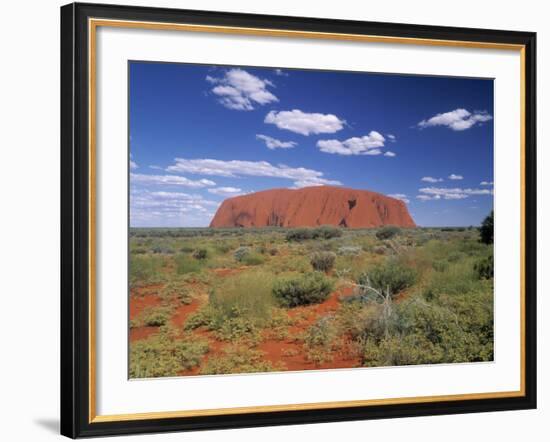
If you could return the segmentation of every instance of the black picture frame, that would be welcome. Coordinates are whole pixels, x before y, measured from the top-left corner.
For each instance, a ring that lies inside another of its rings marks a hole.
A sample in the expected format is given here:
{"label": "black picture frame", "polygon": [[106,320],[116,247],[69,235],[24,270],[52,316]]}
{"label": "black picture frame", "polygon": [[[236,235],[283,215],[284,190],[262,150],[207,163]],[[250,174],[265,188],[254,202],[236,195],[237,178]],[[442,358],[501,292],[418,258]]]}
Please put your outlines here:
{"label": "black picture frame", "polygon": [[[536,33],[416,25],[229,13],[157,8],[72,3],[61,8],[61,434],[72,438],[124,434],[247,427],[448,414],[536,408],[536,126]],[[524,285],[525,299],[524,366],[525,380],[523,396],[330,408],[189,417],[175,417],[97,422],[90,421],[90,399],[89,350],[90,334],[89,286],[90,246],[88,234],[90,222],[89,203],[90,198],[88,141],[89,137],[88,18],[97,18],[168,23],[179,23],[263,29],[275,29],[324,33],[335,33],[520,45],[524,47],[524,79],[525,83],[524,172]]]}

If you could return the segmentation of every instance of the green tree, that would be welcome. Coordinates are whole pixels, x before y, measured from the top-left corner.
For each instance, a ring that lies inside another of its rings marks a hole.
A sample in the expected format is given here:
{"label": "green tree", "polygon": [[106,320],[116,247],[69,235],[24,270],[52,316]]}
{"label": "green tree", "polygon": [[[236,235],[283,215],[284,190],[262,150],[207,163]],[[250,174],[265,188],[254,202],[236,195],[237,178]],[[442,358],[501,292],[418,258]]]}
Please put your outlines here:
{"label": "green tree", "polygon": [[493,244],[494,231],[493,222],[494,222],[493,209],[488,216],[484,220],[481,225],[480,229],[480,241],[485,244]]}

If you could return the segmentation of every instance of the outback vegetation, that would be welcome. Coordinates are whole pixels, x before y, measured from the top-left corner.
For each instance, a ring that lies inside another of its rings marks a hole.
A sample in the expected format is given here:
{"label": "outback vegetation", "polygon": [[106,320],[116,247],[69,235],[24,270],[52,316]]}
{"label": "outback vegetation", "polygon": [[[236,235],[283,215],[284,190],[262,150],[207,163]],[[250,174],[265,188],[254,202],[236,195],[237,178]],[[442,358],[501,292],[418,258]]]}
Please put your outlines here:
{"label": "outback vegetation", "polygon": [[491,213],[480,228],[400,228],[388,226],[377,229],[354,229],[323,226],[318,228],[150,229],[130,229],[130,374],[132,378],[335,368],[487,361],[493,360],[493,222]]}

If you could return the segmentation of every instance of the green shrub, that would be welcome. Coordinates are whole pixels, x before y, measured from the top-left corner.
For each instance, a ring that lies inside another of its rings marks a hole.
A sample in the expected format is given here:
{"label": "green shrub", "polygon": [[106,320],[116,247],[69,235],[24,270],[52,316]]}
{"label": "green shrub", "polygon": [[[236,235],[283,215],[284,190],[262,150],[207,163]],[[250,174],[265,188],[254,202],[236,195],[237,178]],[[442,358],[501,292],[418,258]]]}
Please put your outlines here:
{"label": "green shrub", "polygon": [[180,254],[175,257],[176,273],[180,275],[183,274],[199,272],[202,268],[202,263],[199,261],[187,255]]}
{"label": "green shrub", "polygon": [[192,255],[193,257],[194,258],[198,260],[203,260],[207,259],[208,255],[208,250],[205,248],[199,248],[195,250],[194,250]]}
{"label": "green shrub", "polygon": [[198,365],[203,356],[208,350],[208,345],[206,341],[199,339],[195,336],[183,336],[181,339],[174,330],[169,327],[162,327],[159,334],[152,336],[147,339],[130,343],[129,354],[130,363],[129,372],[130,378],[142,378],[172,376],[176,376],[182,371],[190,369]]}
{"label": "green shrub", "polygon": [[289,241],[302,241],[306,240],[313,239],[313,229],[309,228],[298,228],[290,230],[289,230],[286,235],[286,240]]}
{"label": "green shrub", "polygon": [[398,261],[394,259],[389,259],[383,264],[375,266],[360,275],[357,281],[359,285],[364,286],[368,285],[377,290],[384,292],[389,289],[392,296],[411,286],[416,282],[417,274],[415,270],[402,264]]}
{"label": "green shrub", "polygon": [[173,311],[172,307],[166,306],[161,306],[159,307],[149,307],[140,315],[140,319],[142,324],[148,326],[154,326],[158,327],[166,325],[171,316]]}
{"label": "green shrub", "polygon": [[291,229],[287,232],[286,237],[286,241],[301,241],[313,239],[327,239],[336,238],[342,236],[342,230],[336,227],[332,226],[321,226],[316,228],[305,228],[307,227]]}
{"label": "green shrub", "polygon": [[310,262],[314,270],[319,271],[326,272],[330,271],[333,267],[336,259],[336,255],[332,252],[314,252],[310,258]]}
{"label": "green shrub", "polygon": [[494,261],[493,254],[486,257],[481,259],[474,264],[474,270],[477,274],[480,279],[492,279],[494,276]]}
{"label": "green shrub", "polygon": [[376,232],[376,237],[380,240],[389,239],[395,236],[401,232],[401,229],[395,226],[385,226],[381,228]]}
{"label": "green shrub", "polygon": [[172,254],[175,252],[174,251],[171,247],[164,245],[156,245],[151,249],[152,253],[157,254]]}
{"label": "green shrub", "polygon": [[490,214],[486,217],[482,223],[481,227],[479,228],[480,236],[480,241],[485,244],[492,244],[494,235],[494,214],[493,209]]}
{"label": "green shrub", "polygon": [[273,288],[273,292],[276,298],[282,306],[288,307],[292,307],[322,302],[327,299],[333,288],[333,282],[320,272],[313,272],[302,275],[282,278],[276,282]]}
{"label": "green shrub", "polygon": [[236,249],[234,253],[234,257],[236,261],[241,262],[245,257],[247,255],[251,253],[250,247],[244,246],[242,246],[237,249]]}
{"label": "green shrub", "polygon": [[313,238],[316,239],[318,238],[323,239],[328,239],[341,237],[343,233],[341,229],[333,226],[329,226],[325,225],[326,226],[321,226],[313,230]]}
{"label": "green shrub", "polygon": [[251,252],[244,255],[240,262],[245,265],[251,266],[260,265],[264,263],[265,262],[265,258],[260,254],[253,252]]}
{"label": "green shrub", "polygon": [[464,362],[489,361],[493,360],[493,345],[492,294],[479,292],[465,295],[443,296],[439,299],[428,303],[420,298],[413,297],[404,302],[394,305],[387,327],[382,332],[372,333],[370,325],[361,336],[361,341],[364,345],[363,364],[367,366],[388,366]]}

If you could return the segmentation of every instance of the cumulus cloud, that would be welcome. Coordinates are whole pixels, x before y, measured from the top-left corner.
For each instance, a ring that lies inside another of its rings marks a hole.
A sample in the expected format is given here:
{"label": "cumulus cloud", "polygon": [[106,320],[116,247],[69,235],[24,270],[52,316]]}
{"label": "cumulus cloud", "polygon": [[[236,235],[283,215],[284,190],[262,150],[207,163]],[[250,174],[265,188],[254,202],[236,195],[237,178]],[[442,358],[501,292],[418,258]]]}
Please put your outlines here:
{"label": "cumulus cloud", "polygon": [[418,127],[423,128],[438,126],[444,126],[456,131],[461,131],[469,129],[478,124],[491,120],[492,116],[485,111],[474,111],[473,113],[463,108],[459,108],[449,112],[444,113],[440,113],[428,119],[423,120],[418,123]]}
{"label": "cumulus cloud", "polygon": [[424,201],[431,200],[437,200],[441,199],[450,200],[456,200],[468,198],[469,196],[476,195],[492,195],[494,191],[487,189],[459,188],[426,187],[419,189],[420,195],[417,195],[417,198]]}
{"label": "cumulus cloud", "polygon": [[396,136],[392,134],[386,134],[386,138],[390,141],[392,142],[396,142]]}
{"label": "cumulus cloud", "polygon": [[453,180],[463,180],[463,176],[462,175],[454,174],[455,173],[448,175],[448,179]]}
{"label": "cumulus cloud", "polygon": [[261,140],[265,142],[266,146],[270,149],[275,149],[280,148],[284,149],[293,148],[297,145],[297,143],[292,141],[282,141],[272,137],[266,135],[258,134],[257,133],[256,138]]}
{"label": "cumulus cloud", "polygon": [[240,68],[234,68],[225,72],[224,76],[220,78],[213,77],[209,75],[205,79],[214,86],[210,91],[219,97],[219,102],[227,108],[235,110],[253,110],[256,105],[264,105],[273,102],[277,102],[278,98],[266,88],[274,86],[272,82],[266,79],[261,79]]}
{"label": "cumulus cloud", "polygon": [[292,132],[307,136],[311,134],[330,133],[334,133],[340,130],[344,127],[345,121],[332,114],[312,113],[307,113],[297,109],[289,111],[270,111],[265,117],[264,122],[268,124],[274,124],[280,129],[288,130]]}
{"label": "cumulus cloud", "polygon": [[218,187],[216,188],[210,188],[209,187],[208,192],[216,195],[225,196],[235,196],[243,194],[243,193],[242,189],[234,187]]}
{"label": "cumulus cloud", "polygon": [[296,187],[305,187],[311,185],[340,185],[340,181],[326,179],[322,172],[301,167],[294,168],[286,165],[274,165],[265,161],[253,161],[231,160],[227,161],[212,159],[190,159],[176,158],[175,163],[167,168],[167,171],[178,173],[188,173],[212,176],[231,177],[253,176],[260,177],[278,178],[292,180]]}
{"label": "cumulus cloud", "polygon": [[384,156],[393,157],[397,156],[395,155],[397,154],[391,151],[386,151],[384,154]]}
{"label": "cumulus cloud", "polygon": [[[324,140],[320,140],[317,142],[317,146],[322,152],[349,156],[350,155],[380,155],[382,152],[379,148],[384,146],[385,140],[383,135],[376,131],[371,131],[369,134],[362,137],[354,137],[341,141],[334,139]],[[389,156],[395,156],[392,151]]]}
{"label": "cumulus cloud", "polygon": [[485,186],[490,186],[494,184],[493,181],[482,181],[481,183],[480,181],[480,185]]}
{"label": "cumulus cloud", "polygon": [[285,76],[285,77],[289,75],[288,73],[279,68],[276,68],[274,71],[277,76]]}
{"label": "cumulus cloud", "polygon": [[192,188],[202,188],[210,186],[215,186],[216,182],[206,179],[192,180],[185,177],[173,175],[151,175],[131,173],[130,176],[130,184],[135,184],[169,185],[182,186]]}
{"label": "cumulus cloud", "polygon": [[436,178],[428,176],[424,176],[426,177],[422,177],[421,180],[422,181],[432,183],[441,182],[444,180],[441,178]]}
{"label": "cumulus cloud", "polygon": [[408,204],[410,201],[407,196],[406,194],[397,193],[395,194],[389,194],[388,196],[392,197],[393,198],[398,199]]}

